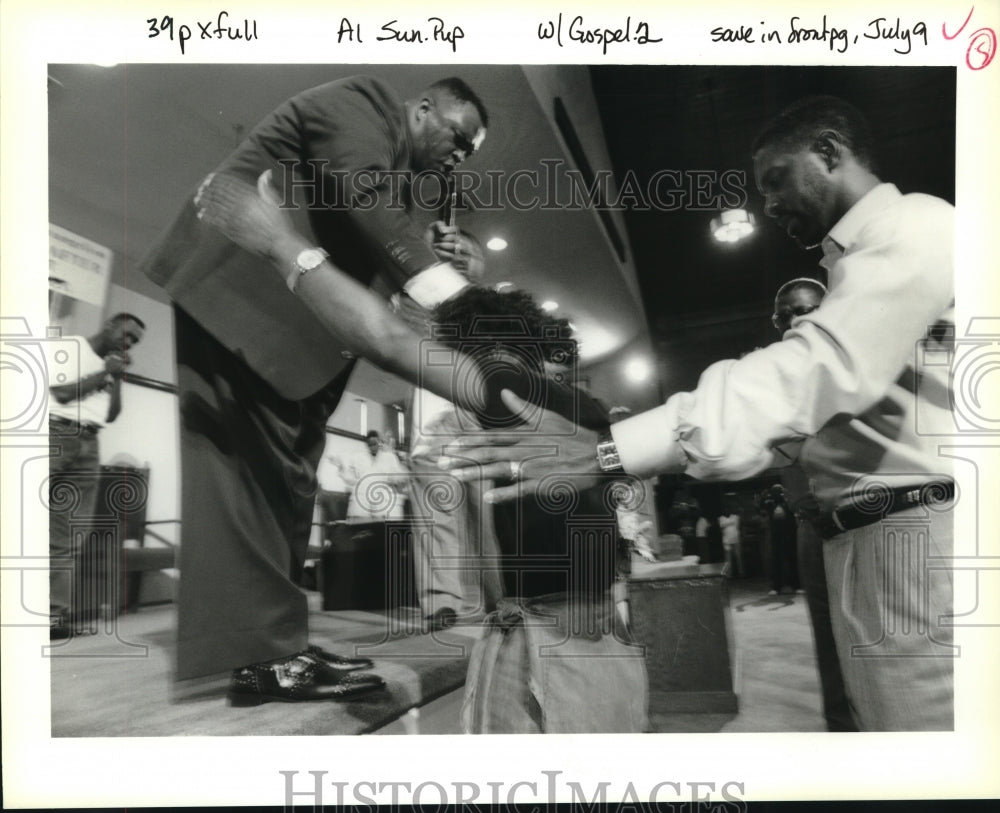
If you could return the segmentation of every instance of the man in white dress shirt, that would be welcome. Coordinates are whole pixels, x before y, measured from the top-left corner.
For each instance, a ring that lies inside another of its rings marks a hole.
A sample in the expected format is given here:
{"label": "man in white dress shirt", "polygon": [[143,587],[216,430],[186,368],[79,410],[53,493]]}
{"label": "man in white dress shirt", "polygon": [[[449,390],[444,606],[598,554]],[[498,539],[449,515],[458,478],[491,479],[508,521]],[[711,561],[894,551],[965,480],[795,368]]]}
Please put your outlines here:
{"label": "man in white dress shirt", "polygon": [[[870,128],[858,110],[838,98],[812,96],[784,110],[759,137],[753,148],[756,182],[765,200],[765,212],[803,248],[822,246],[830,290],[819,309],[794,319],[783,340],[733,361],[721,361],[706,368],[694,392],[677,392],[661,406],[616,424],[606,434],[580,429],[568,438],[566,420],[547,412],[538,432],[560,436],[559,458],[531,458],[539,433],[519,443],[460,449],[462,458],[488,464],[474,475],[489,477],[518,461],[519,483],[489,492],[487,499],[506,499],[531,489],[548,473],[623,470],[636,476],[681,472],[705,480],[742,480],[788,460],[782,444],[805,439],[799,460],[821,509],[832,622],[842,669],[859,725],[864,730],[950,730],[953,726],[952,579],[948,569],[930,569],[932,561],[946,565],[952,554],[954,486],[948,460],[938,455],[936,434],[953,432],[948,363],[913,367],[922,357],[949,358],[954,318],[954,207],[925,194],[905,194],[876,176]],[[523,404],[514,396],[504,395],[510,407]]]}
{"label": "man in white dress shirt", "polygon": [[370,430],[366,436],[366,450],[353,454],[341,470],[341,477],[352,489],[347,510],[347,522],[362,522],[376,520],[402,520],[404,513],[405,493],[408,487],[409,475],[394,452],[382,448],[382,441],[377,430]]}
{"label": "man in white dress shirt", "polygon": [[80,352],[78,375],[65,382],[50,381],[49,426],[53,452],[50,458],[50,640],[70,638],[74,630],[71,602],[78,552],[74,538],[80,533],[78,522],[82,520],[85,528],[95,509],[100,469],[99,433],[106,425],[115,421],[122,408],[122,380],[126,366],[130,363],[128,351],[143,338],[145,324],[132,314],[120,313],[108,318],[99,332],[91,337],[66,337],[77,342]]}

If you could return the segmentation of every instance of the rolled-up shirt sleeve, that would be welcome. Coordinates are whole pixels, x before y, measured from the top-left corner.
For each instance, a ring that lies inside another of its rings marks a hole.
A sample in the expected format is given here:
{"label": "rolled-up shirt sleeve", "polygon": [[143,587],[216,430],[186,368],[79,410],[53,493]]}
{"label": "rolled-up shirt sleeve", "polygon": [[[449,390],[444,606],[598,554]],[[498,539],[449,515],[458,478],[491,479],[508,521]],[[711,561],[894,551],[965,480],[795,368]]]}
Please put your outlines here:
{"label": "rolled-up shirt sleeve", "polygon": [[700,479],[744,479],[788,460],[776,447],[792,439],[813,435],[831,420],[848,420],[877,404],[916,356],[920,340],[953,300],[953,207],[936,199],[913,194],[872,218],[830,267],[830,291],[819,310],[798,319],[782,341],[739,359],[718,362],[705,369],[694,391],[675,393],[660,407],[615,424],[611,430],[625,470],[638,476],[683,472]]}

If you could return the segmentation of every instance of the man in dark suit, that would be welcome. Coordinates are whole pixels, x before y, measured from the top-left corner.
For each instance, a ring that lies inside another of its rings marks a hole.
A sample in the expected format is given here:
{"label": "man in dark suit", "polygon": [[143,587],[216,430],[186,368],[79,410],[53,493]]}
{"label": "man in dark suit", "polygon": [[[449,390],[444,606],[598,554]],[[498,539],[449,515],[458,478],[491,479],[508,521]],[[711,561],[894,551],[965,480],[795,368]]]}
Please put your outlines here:
{"label": "man in dark suit", "polygon": [[478,96],[459,78],[440,81],[404,103],[381,80],[355,76],[305,91],[275,109],[216,170],[256,184],[268,169],[283,206],[295,205],[300,231],[313,237],[315,248],[299,252],[285,282],[273,271],[268,257],[248,253],[200,221],[192,200],[143,263],[144,272],[176,300],[177,360],[182,432],[182,528],[177,677],[183,679],[233,669],[230,703],[255,704],[269,700],[346,699],[381,687],[377,676],[346,674],[371,664],[363,659],[346,659],[307,644],[307,602],[295,582],[307,545],[316,488],[316,467],[324,445],[326,422],[338,402],[352,367],[343,345],[292,293],[299,278],[330,257],[340,269],[367,285],[378,271],[391,287],[402,288],[428,308],[465,281],[437,257],[409,213],[412,173],[447,173],[469,156],[482,141],[489,118]]}

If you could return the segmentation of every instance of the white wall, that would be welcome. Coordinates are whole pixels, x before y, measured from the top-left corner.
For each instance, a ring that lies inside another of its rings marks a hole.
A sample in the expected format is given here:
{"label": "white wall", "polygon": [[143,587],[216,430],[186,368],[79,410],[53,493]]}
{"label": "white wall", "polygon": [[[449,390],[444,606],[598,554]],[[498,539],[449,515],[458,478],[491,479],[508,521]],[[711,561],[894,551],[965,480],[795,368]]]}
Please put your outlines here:
{"label": "white wall", "polygon": [[[327,423],[328,427],[364,436],[367,431],[374,429],[384,438],[389,432],[398,440],[397,411],[391,407],[357,395],[354,391],[346,389],[337,408]],[[362,412],[366,412],[366,420],[363,425]]]}
{"label": "white wall", "polygon": [[[116,421],[100,432],[101,464],[150,467],[147,513],[147,520],[180,519],[179,432],[178,401],[176,395],[140,386],[125,384],[123,388],[123,409]],[[156,527],[157,532],[176,542],[178,537],[176,524]]]}

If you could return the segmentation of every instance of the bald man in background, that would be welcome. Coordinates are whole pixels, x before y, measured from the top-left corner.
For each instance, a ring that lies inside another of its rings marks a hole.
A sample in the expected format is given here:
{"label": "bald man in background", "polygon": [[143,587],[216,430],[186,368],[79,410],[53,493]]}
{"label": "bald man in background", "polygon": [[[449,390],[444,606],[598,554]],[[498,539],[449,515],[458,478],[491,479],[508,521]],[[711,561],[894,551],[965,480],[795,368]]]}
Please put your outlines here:
{"label": "bald man in background", "polygon": [[[808,478],[797,464],[780,469],[787,500],[797,520],[798,563],[805,592],[812,630],[822,693],[824,717],[829,731],[858,731],[850,708],[839,663],[830,616],[829,597],[824,563],[822,538],[811,523],[811,518],[818,518],[821,513],[819,504],[810,490]],[[811,278],[797,278],[782,285],[776,293],[772,323],[782,338],[791,328],[794,320],[807,315],[818,309],[827,291],[823,284]]]}

